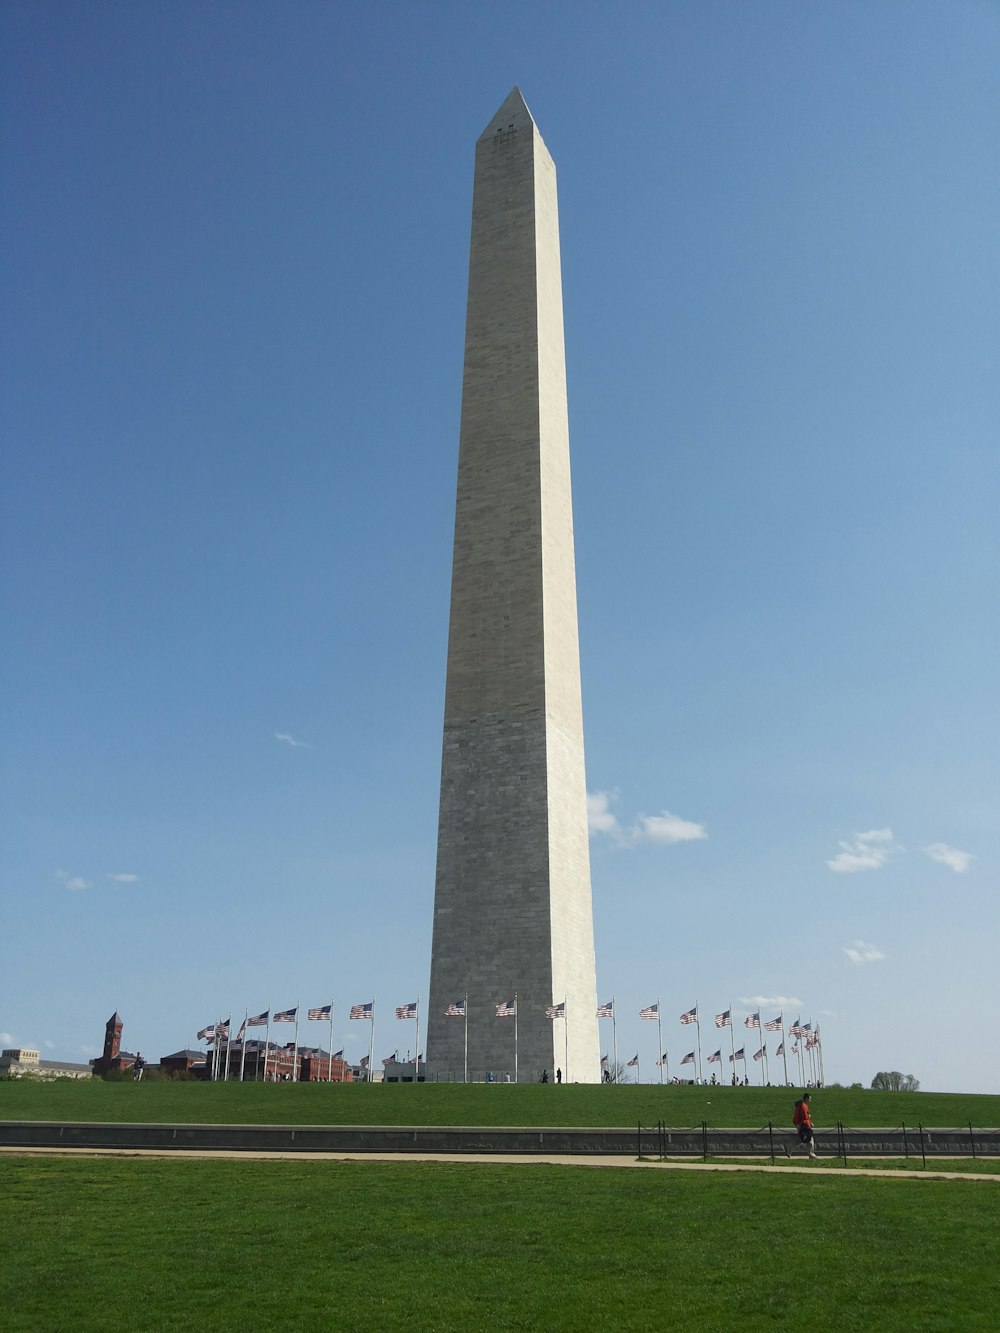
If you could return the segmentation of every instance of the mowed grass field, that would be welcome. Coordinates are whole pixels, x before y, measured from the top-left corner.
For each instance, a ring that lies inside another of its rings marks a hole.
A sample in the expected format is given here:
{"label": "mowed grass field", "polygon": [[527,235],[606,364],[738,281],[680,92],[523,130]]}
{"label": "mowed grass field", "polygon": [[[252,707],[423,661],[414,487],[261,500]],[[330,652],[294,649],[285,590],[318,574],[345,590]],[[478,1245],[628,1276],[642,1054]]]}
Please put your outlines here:
{"label": "mowed grass field", "polygon": [[0,1323],[5,1330],[329,1329],[498,1330],[662,1329],[687,1324],[705,1330],[804,1328],[811,1330],[994,1330],[1000,1305],[1000,1188],[993,1182],[838,1178],[822,1172],[804,1176],[506,1165],[17,1158],[0,1158],[0,1232],[5,1240],[0,1271]]}
{"label": "mowed grass field", "polygon": [[[107,1083],[100,1080],[52,1083],[19,1080],[0,1083],[0,1120],[279,1124],[558,1126],[613,1127],[656,1124],[659,1120],[678,1128],[706,1123],[720,1127],[789,1125],[797,1090],[786,1088],[743,1088],[640,1085],[609,1086],[576,1085],[432,1084],[262,1084],[173,1082]],[[819,1128],[836,1126],[838,1119],[849,1127],[916,1125],[1000,1127],[1000,1097],[941,1093],[898,1093],[822,1088],[813,1092],[813,1120]]]}

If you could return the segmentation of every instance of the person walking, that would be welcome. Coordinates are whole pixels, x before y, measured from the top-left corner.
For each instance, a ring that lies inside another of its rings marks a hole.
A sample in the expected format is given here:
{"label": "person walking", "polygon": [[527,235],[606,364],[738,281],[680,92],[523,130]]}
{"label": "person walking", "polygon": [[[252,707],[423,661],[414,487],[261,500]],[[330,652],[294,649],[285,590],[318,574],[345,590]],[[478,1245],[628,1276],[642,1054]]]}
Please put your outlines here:
{"label": "person walking", "polygon": [[815,1159],[817,1155],[815,1151],[813,1128],[810,1112],[811,1095],[805,1092],[802,1097],[795,1103],[793,1113],[793,1126],[797,1129],[799,1140],[808,1150],[809,1158]]}

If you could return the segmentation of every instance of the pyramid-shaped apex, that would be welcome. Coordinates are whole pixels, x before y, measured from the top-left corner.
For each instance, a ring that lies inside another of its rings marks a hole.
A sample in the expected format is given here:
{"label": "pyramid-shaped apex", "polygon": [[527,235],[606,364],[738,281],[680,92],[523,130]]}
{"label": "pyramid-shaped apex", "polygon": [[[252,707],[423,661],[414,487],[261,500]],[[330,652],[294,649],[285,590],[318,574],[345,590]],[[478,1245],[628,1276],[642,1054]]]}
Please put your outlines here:
{"label": "pyramid-shaped apex", "polygon": [[519,89],[516,85],[508,95],[480,137],[484,139],[499,132],[517,128],[535,123]]}

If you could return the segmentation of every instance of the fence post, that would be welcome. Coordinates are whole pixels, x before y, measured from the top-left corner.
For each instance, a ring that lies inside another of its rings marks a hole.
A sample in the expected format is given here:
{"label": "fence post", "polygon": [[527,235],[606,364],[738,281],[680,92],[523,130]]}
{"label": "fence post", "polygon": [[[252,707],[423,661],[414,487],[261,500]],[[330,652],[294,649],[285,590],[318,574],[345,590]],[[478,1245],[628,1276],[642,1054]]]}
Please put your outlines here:
{"label": "fence post", "polygon": [[773,1128],[772,1123],[769,1119],[768,1126],[770,1152],[771,1162],[773,1166],[775,1163],[774,1145],[773,1136]]}
{"label": "fence post", "polygon": [[904,1156],[908,1159],[909,1155],[908,1146],[908,1142],[906,1130],[905,1121],[902,1122],[902,1127],[904,1143]]}
{"label": "fence post", "polygon": [[641,1120],[637,1120],[637,1158],[641,1158],[642,1154],[641,1129]]}
{"label": "fence post", "polygon": [[666,1156],[666,1130],[665,1123],[661,1119],[658,1123],[659,1145],[659,1150],[660,1160],[663,1161]]}
{"label": "fence post", "polygon": [[842,1121],[838,1121],[839,1130],[841,1145],[841,1154],[846,1168],[848,1158],[846,1144],[846,1131]]}
{"label": "fence post", "polygon": [[703,1140],[703,1160],[707,1163],[708,1153],[708,1136],[707,1121],[703,1120],[702,1124]]}
{"label": "fence post", "polygon": [[926,1169],[926,1156],[922,1123],[918,1123],[921,1151],[923,1166]]}
{"label": "fence post", "polygon": [[970,1139],[973,1160],[977,1158],[973,1129],[971,1120],[969,1121]]}

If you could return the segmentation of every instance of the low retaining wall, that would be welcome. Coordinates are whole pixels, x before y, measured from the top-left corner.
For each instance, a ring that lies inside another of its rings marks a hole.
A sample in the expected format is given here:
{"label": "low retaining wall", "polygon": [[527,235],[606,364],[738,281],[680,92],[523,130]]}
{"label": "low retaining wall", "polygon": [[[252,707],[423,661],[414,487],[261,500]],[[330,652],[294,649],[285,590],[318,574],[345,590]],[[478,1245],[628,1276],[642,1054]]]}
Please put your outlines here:
{"label": "low retaining wall", "polygon": [[[680,1128],[567,1128],[215,1125],[123,1123],[75,1123],[0,1121],[0,1148],[35,1147],[345,1153],[563,1155],[567,1154],[692,1157],[761,1157],[774,1152],[783,1156],[785,1144],[801,1153],[794,1130],[785,1128],[727,1129],[706,1127]],[[816,1130],[816,1146],[819,1156],[860,1156],[902,1157],[939,1156],[991,1156],[1000,1153],[1000,1129],[934,1128],[919,1128]]]}

